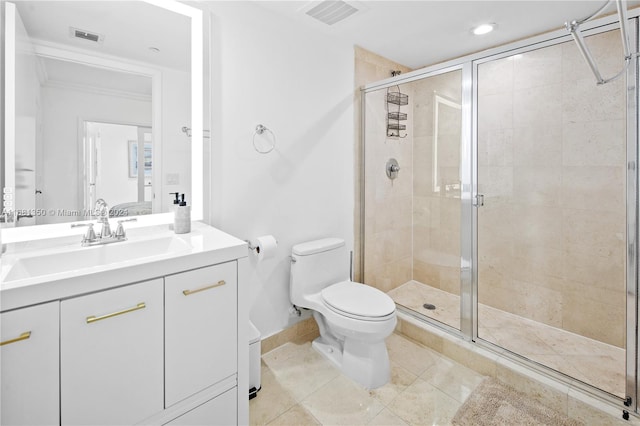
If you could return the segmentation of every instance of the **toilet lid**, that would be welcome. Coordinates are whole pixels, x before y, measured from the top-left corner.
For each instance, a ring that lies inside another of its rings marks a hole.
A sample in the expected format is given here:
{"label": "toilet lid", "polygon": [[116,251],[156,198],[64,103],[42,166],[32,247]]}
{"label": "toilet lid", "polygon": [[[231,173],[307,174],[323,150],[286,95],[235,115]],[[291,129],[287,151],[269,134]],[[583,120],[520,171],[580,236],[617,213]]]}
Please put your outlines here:
{"label": "toilet lid", "polygon": [[370,318],[387,316],[395,311],[395,304],[391,298],[383,292],[375,288],[363,284],[346,281],[329,286],[322,290],[321,294],[325,303],[335,309],[350,314],[362,317],[370,317]]}

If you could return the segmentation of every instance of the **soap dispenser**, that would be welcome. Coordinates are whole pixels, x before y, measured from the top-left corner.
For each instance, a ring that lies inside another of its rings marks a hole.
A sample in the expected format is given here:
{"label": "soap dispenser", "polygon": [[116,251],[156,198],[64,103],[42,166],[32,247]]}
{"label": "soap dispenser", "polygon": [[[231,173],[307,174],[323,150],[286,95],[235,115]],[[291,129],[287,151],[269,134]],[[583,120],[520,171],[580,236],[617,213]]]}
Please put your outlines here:
{"label": "soap dispenser", "polygon": [[187,206],[185,199],[185,195],[181,193],[181,199],[178,205],[175,210],[174,217],[174,233],[179,234],[189,233],[191,230],[191,217],[190,213],[191,209],[191,206]]}
{"label": "soap dispenser", "polygon": [[175,195],[175,199],[173,200],[173,204],[171,210],[173,212],[175,212],[177,207],[178,207],[180,202],[179,197],[179,192],[172,192],[171,195]]}

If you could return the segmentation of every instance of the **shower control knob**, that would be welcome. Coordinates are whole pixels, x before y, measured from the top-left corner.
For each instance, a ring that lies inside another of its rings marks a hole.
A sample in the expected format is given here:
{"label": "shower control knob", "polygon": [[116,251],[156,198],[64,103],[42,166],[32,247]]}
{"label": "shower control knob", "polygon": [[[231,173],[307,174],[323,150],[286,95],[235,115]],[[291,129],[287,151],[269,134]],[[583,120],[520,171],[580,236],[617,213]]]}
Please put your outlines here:
{"label": "shower control knob", "polygon": [[398,177],[398,172],[399,174],[400,169],[399,165],[396,159],[392,158],[391,157],[386,164],[386,173],[388,178],[392,180],[393,180]]}

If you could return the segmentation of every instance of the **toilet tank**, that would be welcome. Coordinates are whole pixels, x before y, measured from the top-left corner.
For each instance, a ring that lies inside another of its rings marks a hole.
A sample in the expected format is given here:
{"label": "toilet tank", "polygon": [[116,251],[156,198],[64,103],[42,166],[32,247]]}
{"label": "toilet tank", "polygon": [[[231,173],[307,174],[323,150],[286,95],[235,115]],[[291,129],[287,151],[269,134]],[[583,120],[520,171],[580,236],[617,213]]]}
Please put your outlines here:
{"label": "toilet tank", "polygon": [[349,280],[349,257],[344,240],[337,238],[326,238],[295,245],[292,250],[292,257],[295,261],[291,263],[290,284],[290,290],[291,300],[293,304],[304,306],[304,300],[305,296],[318,293],[325,287],[341,281]]}

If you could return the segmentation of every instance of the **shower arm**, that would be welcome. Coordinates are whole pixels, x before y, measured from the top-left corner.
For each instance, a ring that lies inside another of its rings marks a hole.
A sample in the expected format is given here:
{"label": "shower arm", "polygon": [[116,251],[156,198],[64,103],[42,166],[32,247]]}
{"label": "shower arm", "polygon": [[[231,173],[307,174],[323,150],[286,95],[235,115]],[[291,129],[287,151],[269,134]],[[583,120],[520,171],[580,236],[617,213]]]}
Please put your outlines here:
{"label": "shower arm", "polygon": [[611,1],[612,0],[605,0],[605,2],[597,11],[590,15],[584,18],[577,20],[571,21],[577,23],[577,25],[581,25],[584,23],[589,21],[599,15],[610,5]]}
{"label": "shower arm", "polygon": [[626,7],[622,4],[622,0],[616,0],[618,16],[620,23],[620,29],[621,37],[624,53],[624,65],[622,70],[611,78],[604,79],[599,71],[596,63],[590,51],[586,45],[584,38],[579,29],[580,25],[594,18],[607,8],[611,1],[607,0],[605,4],[593,14],[580,20],[574,20],[570,22],[566,22],[565,26],[572,36],[580,52],[592,71],[596,79],[598,85],[602,85],[614,81],[623,75],[626,71],[633,57],[638,55],[638,53],[631,53],[627,29],[627,14]]}

